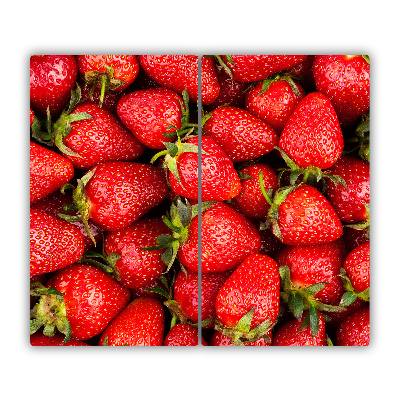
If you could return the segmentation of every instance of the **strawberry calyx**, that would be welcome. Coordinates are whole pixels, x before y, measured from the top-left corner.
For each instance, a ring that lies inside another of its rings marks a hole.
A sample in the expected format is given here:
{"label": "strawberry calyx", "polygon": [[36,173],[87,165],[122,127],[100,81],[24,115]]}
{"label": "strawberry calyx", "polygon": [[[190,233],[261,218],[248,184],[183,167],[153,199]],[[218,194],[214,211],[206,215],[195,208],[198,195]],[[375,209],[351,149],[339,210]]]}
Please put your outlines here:
{"label": "strawberry calyx", "polygon": [[274,325],[269,319],[265,320],[251,330],[251,325],[255,308],[254,305],[239,321],[236,326],[232,327],[223,325],[217,318],[214,321],[215,326],[214,327],[215,329],[231,339],[235,346],[241,346],[246,343],[250,343],[262,338],[271,344],[271,339],[268,333],[270,332]]}
{"label": "strawberry calyx", "polygon": [[[267,92],[272,83],[282,80],[286,81],[289,85],[293,92],[295,94],[301,98],[301,94],[294,80],[297,78],[292,77],[290,72],[286,72],[288,73],[278,73],[271,76],[261,81],[262,83],[261,89],[259,93],[256,95],[260,96]],[[255,82],[251,84],[250,84],[246,91],[248,91],[260,83],[261,82]]]}
{"label": "strawberry calyx", "polygon": [[85,194],[84,189],[87,184],[96,172],[96,166],[94,168],[88,171],[81,179],[77,179],[77,185],[75,188],[72,184],[68,183],[62,186],[60,190],[62,194],[65,194],[65,190],[69,189],[73,189],[72,196],[74,202],[73,205],[68,205],[68,212],[76,211],[76,215],[71,215],[60,213],[57,215],[61,218],[69,222],[81,221],[88,235],[96,247],[96,242],[93,234],[88,223],[89,217],[90,203]]}
{"label": "strawberry calyx", "polygon": [[162,220],[167,227],[171,229],[172,234],[162,234],[156,238],[157,245],[142,248],[141,250],[151,251],[165,249],[162,255],[161,259],[167,267],[165,274],[169,271],[177,256],[178,251],[181,246],[184,245],[187,239],[190,222],[197,214],[197,207],[192,206],[187,199],[183,202],[179,195],[173,201],[169,210],[165,216],[162,216]]}
{"label": "strawberry calyx", "polygon": [[114,68],[108,65],[104,64],[105,70],[100,71],[96,70],[87,71],[84,76],[85,84],[85,88],[90,86],[90,90],[89,95],[91,100],[93,101],[93,95],[96,88],[100,86],[100,94],[99,105],[101,108],[104,100],[105,93],[109,92],[110,90],[114,90],[118,88],[126,85],[125,81],[115,78],[114,73]]}
{"label": "strawberry calyx", "polygon": [[320,168],[315,166],[301,167],[296,164],[288,155],[285,151],[276,146],[275,145],[274,149],[278,150],[286,164],[288,168],[280,168],[278,176],[279,181],[281,180],[282,176],[285,172],[290,171],[290,178],[289,176],[290,185],[295,185],[298,179],[302,177],[302,182],[314,187],[321,181],[323,185],[323,192],[326,188],[326,184],[325,180],[330,179],[336,187],[339,183],[340,184],[347,189],[347,185],[345,180],[339,175],[330,174],[329,170],[323,170]]}
{"label": "strawberry calyx", "polygon": [[93,265],[97,267],[105,272],[113,278],[120,282],[121,278],[120,273],[116,265],[117,261],[121,258],[121,255],[117,253],[106,254],[103,248],[102,254],[94,251],[89,251],[85,252],[81,258],[81,262]]}
{"label": "strawberry calyx", "polygon": [[71,114],[76,105],[81,101],[81,87],[77,84],[75,90],[71,90],[71,97],[69,105],[63,110],[55,123],[52,123],[49,107],[47,109],[47,116],[45,124],[45,131],[42,130],[41,124],[36,123],[32,128],[32,137],[41,143],[51,147],[56,146],[60,151],[62,153],[73,157],[82,158],[82,156],[75,152],[64,144],[63,140],[69,135],[72,129],[71,123],[82,120],[93,119],[92,115],[86,112]]}
{"label": "strawberry calyx", "polygon": [[356,291],[352,285],[350,280],[346,274],[345,270],[341,267],[339,275],[343,283],[344,288],[346,290],[341,299],[339,305],[345,307],[351,305],[358,297],[367,302],[371,301],[370,300],[370,289],[369,287],[362,292]]}
{"label": "strawberry calyx", "polygon": [[285,265],[279,267],[279,274],[281,278],[281,288],[280,297],[282,302],[287,304],[290,311],[297,320],[301,319],[305,311],[309,311],[308,312],[300,328],[300,331],[310,325],[312,337],[316,336],[319,330],[319,320],[318,311],[336,312],[342,310],[344,306],[342,305],[336,306],[322,303],[321,301],[317,300],[315,296],[327,285],[327,282],[318,282],[305,287],[299,287],[291,282],[289,267]]}
{"label": "strawberry calyx", "polygon": [[30,294],[33,296],[39,296],[39,300],[32,309],[30,315],[30,334],[34,334],[38,330],[43,327],[43,334],[46,336],[54,336],[57,330],[65,335],[62,345],[66,343],[71,339],[71,327],[66,315],[66,311],[64,301],[64,297],[61,292],[53,288],[46,288],[39,282],[34,282],[31,286]]}
{"label": "strawberry calyx", "polygon": [[[220,55],[214,55],[214,59],[215,58],[217,62],[217,66],[218,66],[224,70],[233,81],[233,75],[231,70]],[[231,55],[225,55],[225,57],[227,60],[231,65],[235,65]]]}

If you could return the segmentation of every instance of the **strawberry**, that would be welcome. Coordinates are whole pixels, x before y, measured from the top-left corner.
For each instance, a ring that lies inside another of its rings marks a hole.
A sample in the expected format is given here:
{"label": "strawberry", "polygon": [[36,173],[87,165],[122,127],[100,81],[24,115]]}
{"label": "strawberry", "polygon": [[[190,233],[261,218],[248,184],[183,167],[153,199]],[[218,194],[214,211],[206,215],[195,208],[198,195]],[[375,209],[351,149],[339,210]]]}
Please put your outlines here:
{"label": "strawberry", "polygon": [[71,129],[63,141],[64,145],[74,153],[66,152],[65,156],[73,163],[74,167],[81,169],[88,169],[102,162],[111,161],[129,161],[134,160],[140,156],[144,151],[144,147],[121,122],[118,118],[108,111],[91,102],[85,102],[77,105],[69,115],[73,118],[76,114],[85,113],[89,114],[91,118],[76,121],[71,123]]}
{"label": "strawberry", "polygon": [[313,92],[302,99],[288,120],[283,130],[279,140],[279,148],[283,150],[299,167],[316,167],[322,169],[330,168],[337,160],[341,154],[344,146],[343,137],[342,133],[336,113],[329,99],[321,93]]}
{"label": "strawberry", "polygon": [[263,121],[278,133],[282,132],[290,116],[293,112],[302,98],[304,98],[306,94],[303,88],[292,80],[289,76],[279,76],[266,80],[254,86],[251,90],[247,92],[245,102],[245,109]]}
{"label": "strawberry", "polygon": [[33,203],[43,199],[50,194],[56,191],[73,178],[74,174],[74,169],[72,163],[67,159],[55,152],[33,142],[30,142],[30,203]]}
{"label": "strawberry", "polygon": [[323,317],[319,313],[317,314],[318,320],[318,325],[319,327],[317,332],[314,336],[311,331],[310,324],[304,323],[307,317],[308,316],[304,316],[299,320],[293,319],[280,326],[273,336],[272,341],[272,346],[327,346],[327,340],[325,332],[325,323]]}
{"label": "strawberry", "polygon": [[[223,202],[215,204],[211,204],[212,206],[201,213],[201,268],[203,273],[218,272],[230,270],[238,266],[247,256],[260,250],[261,244],[260,236],[257,230],[250,221],[232,208]],[[198,268],[198,216],[195,216],[190,223],[187,240],[181,247],[178,252],[179,261],[187,268],[196,272]]]}
{"label": "strawberry", "polygon": [[34,122],[35,116],[33,111],[31,107],[30,109],[30,126],[32,126],[33,122]]}
{"label": "strawberry", "polygon": [[118,315],[107,327],[100,336],[99,345],[118,346],[159,346],[163,345],[165,315],[163,306],[158,300],[148,297],[142,297],[134,300],[126,307]]}
{"label": "strawberry", "polygon": [[92,92],[96,87],[101,88],[101,91],[99,104],[101,107],[104,99],[104,94],[110,90],[115,91],[120,91],[126,89],[134,81],[138,74],[140,66],[136,56],[134,55],[77,55],[77,65],[80,73],[84,79],[87,85],[92,86]]}
{"label": "strawberry", "polygon": [[64,267],[79,260],[84,251],[84,241],[82,233],[75,227],[67,222],[38,210],[30,209],[30,272],[31,276],[54,271]]}
{"label": "strawberry", "polygon": [[[288,306],[295,318],[299,319],[302,317],[304,310],[310,310],[310,312],[316,314],[315,309],[322,311],[337,311],[338,307],[332,307],[329,305],[340,298],[344,292],[343,285],[339,275],[343,263],[345,258],[345,249],[343,239],[330,243],[317,245],[287,246],[278,253],[274,258],[279,265],[279,271],[281,278],[281,285],[282,289],[281,298]],[[314,334],[318,331],[317,327],[312,326],[311,329]]]}
{"label": "strawberry", "polygon": [[266,219],[270,205],[264,197],[260,186],[259,179],[260,170],[262,173],[262,177],[265,190],[271,190],[275,191],[279,188],[278,178],[274,170],[265,164],[258,162],[238,169],[239,175],[245,178],[241,180],[241,193],[232,199],[231,206],[247,218],[254,219]]}
{"label": "strawberry", "polygon": [[[164,340],[163,346],[198,346],[198,332],[197,328],[187,324],[177,324],[169,331]],[[201,343],[203,346],[207,346],[207,344],[203,337],[201,337]]]}
{"label": "strawberry", "polygon": [[217,56],[218,61],[221,63],[225,70],[229,70],[233,79],[240,82],[256,82],[267,78],[276,73],[291,69],[303,61],[306,56],[302,55],[233,55],[231,56]]}
{"label": "strawberry", "polygon": [[280,239],[284,244],[296,246],[303,245],[312,245],[332,242],[338,239],[342,235],[343,229],[340,221],[333,208],[324,196],[316,189],[310,185],[302,184],[280,188],[275,194],[272,204],[269,210],[268,220],[272,222],[272,228],[274,235]]}
{"label": "strawberry", "polygon": [[[195,55],[139,55],[140,65],[149,76],[159,84],[180,93],[187,88],[190,100],[194,102],[198,101],[198,57]],[[202,95],[201,99],[203,104],[209,104],[216,99],[219,93],[219,88],[216,70],[214,61],[210,58],[202,57],[202,62],[201,75],[202,85],[201,89]]]}
{"label": "strawberry", "polygon": [[45,116],[47,113],[47,107],[53,116],[59,114],[67,104],[71,96],[71,90],[74,88],[78,73],[78,71],[75,57],[71,55],[33,55],[30,59],[30,103],[33,110]]}
{"label": "strawberry", "polygon": [[78,185],[74,190],[73,195],[78,215],[91,236],[90,230],[87,226],[89,218],[100,228],[107,231],[116,231],[126,227],[138,219],[151,209],[162,202],[168,191],[168,187],[164,175],[159,169],[146,164],[126,162],[104,162],[89,170],[82,179],[78,179]]}
{"label": "strawberry", "polygon": [[[210,342],[210,346],[235,346],[235,345],[231,338],[225,335],[218,331],[215,331],[211,338]],[[271,344],[270,342],[265,339],[261,337],[260,338],[252,342],[246,342],[242,344],[245,346],[270,346]]]}
{"label": "strawberry", "polygon": [[[66,193],[62,194],[60,190],[54,193],[49,195],[45,198],[31,205],[31,209],[38,210],[54,216],[61,219],[60,214],[72,215],[76,215],[76,212],[69,210],[73,203],[73,197]],[[84,242],[84,249],[88,250],[94,247],[94,244],[92,240],[89,236],[82,221],[70,221],[70,223],[80,230],[83,236]],[[88,224],[91,231],[96,242],[102,240],[103,236],[102,230],[95,225],[92,221],[88,221]]]}
{"label": "strawberry", "polygon": [[[197,273],[188,270],[186,273],[181,270],[177,273],[174,285],[174,291],[173,300],[177,303],[173,304],[169,301],[166,305],[173,306],[172,310],[179,308],[181,320],[187,318],[190,322],[198,323],[198,299],[199,301],[198,290],[199,283]],[[230,271],[215,273],[201,273],[201,320],[206,322],[207,327],[212,326],[212,321],[215,317],[215,304],[217,293],[226,280],[230,275]]]}
{"label": "strawberry", "polygon": [[181,107],[183,107],[183,100],[178,94],[171,90],[166,88],[152,88],[132,92],[122,97],[118,104],[117,112],[120,119],[130,130],[135,136],[139,140],[148,147],[154,149],[165,149],[164,142],[173,142],[177,132],[182,126],[181,120],[183,115]]}
{"label": "strawberry", "polygon": [[342,301],[345,305],[349,305],[358,297],[365,301],[369,301],[370,273],[370,243],[368,242],[364,243],[357,247],[348,254],[343,264],[343,268],[342,275],[345,287],[347,290]]}
{"label": "strawberry", "polygon": [[227,155],[234,163],[246,161],[256,158],[271,152],[278,143],[278,135],[273,129],[258,118],[254,116],[247,111],[239,108],[226,106],[215,109],[208,115],[203,127],[203,133],[213,139],[220,145]]}
{"label": "strawberry", "polygon": [[[162,235],[167,235],[171,233],[170,229],[165,225],[161,218],[143,218],[134,222],[125,228],[114,232],[108,232],[105,237],[103,246],[107,258],[113,257],[113,261],[112,269],[119,282],[125,287],[135,289],[147,285],[156,279],[163,273],[166,268],[166,264],[162,261],[162,250],[145,251],[141,249],[151,246],[156,245],[156,238]],[[120,256],[115,262],[115,255]]]}
{"label": "strawberry", "polygon": [[[173,316],[175,314],[180,321],[184,323],[188,321],[195,323],[197,323],[199,318],[198,313],[199,306],[198,301],[199,301],[198,288],[199,286],[197,273],[191,271],[187,271],[179,270],[176,275],[173,287],[173,296],[172,301],[167,301],[166,304],[172,312]],[[201,305],[202,309],[203,305]]]}
{"label": "strawberry", "polygon": [[[227,156],[220,146],[212,139],[208,137],[202,137],[201,140],[201,195],[202,201],[219,201],[228,200],[239,194],[241,185],[238,175],[233,166],[232,162]],[[182,143],[178,142],[172,150],[172,154],[166,154],[164,163],[169,169],[168,175],[171,188],[178,195],[194,200],[198,200],[198,137],[193,137]]]}
{"label": "strawberry", "polygon": [[38,287],[32,290],[32,294],[41,294],[40,300],[31,311],[31,335],[44,325],[43,333],[47,336],[54,336],[56,328],[65,335],[64,344],[68,341],[70,337],[82,340],[91,338],[101,333],[113,318],[122,310],[129,300],[130,295],[128,289],[123,287],[104,272],[92,266],[84,264],[72,264],[59,270],[50,278],[45,287]]}
{"label": "strawberry", "polygon": [[64,339],[62,335],[56,333],[53,337],[46,336],[39,332],[30,335],[30,342],[31,346],[89,346],[89,344],[75,338],[71,338],[67,343],[63,343]]}
{"label": "strawberry", "polygon": [[245,104],[246,89],[247,89],[249,85],[248,83],[238,82],[233,80],[223,69],[217,73],[218,82],[220,87],[220,91],[218,97],[210,104],[205,106],[207,110],[211,110],[221,106],[225,106],[227,105],[240,108],[244,108]]}
{"label": "strawberry", "polygon": [[271,329],[279,313],[279,288],[280,282],[277,263],[268,256],[257,254],[251,254],[236,268],[220,289],[217,296],[215,308],[218,320],[216,323],[216,329],[226,335],[232,338],[236,346],[242,337],[247,341],[253,341],[258,339]]}
{"label": "strawberry", "polygon": [[339,217],[342,221],[352,223],[366,221],[368,226],[369,219],[370,185],[370,169],[368,163],[357,158],[343,155],[337,161],[330,169],[330,173],[340,175],[346,183],[346,188],[340,184],[335,186],[331,181],[327,181],[327,189],[326,196]]}
{"label": "strawberry", "polygon": [[346,127],[354,125],[369,108],[370,95],[369,78],[370,73],[369,56],[351,55],[319,55],[315,57],[312,69],[317,90],[327,96],[332,103],[341,124]]}
{"label": "strawberry", "polygon": [[370,319],[369,306],[365,306],[349,315],[340,325],[336,333],[336,346],[368,346],[370,341]]}

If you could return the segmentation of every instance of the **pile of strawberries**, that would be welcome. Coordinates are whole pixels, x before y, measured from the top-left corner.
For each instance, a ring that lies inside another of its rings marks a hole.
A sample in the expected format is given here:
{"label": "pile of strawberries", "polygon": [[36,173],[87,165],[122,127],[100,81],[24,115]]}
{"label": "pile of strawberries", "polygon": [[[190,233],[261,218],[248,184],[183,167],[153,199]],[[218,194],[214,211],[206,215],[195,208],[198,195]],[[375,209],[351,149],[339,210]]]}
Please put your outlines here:
{"label": "pile of strawberries", "polygon": [[51,55],[30,57],[30,252],[31,300],[30,341],[33,346],[195,346],[201,343],[205,346],[356,346],[369,345],[369,181],[369,57],[354,55],[219,55],[198,57],[189,55]]}

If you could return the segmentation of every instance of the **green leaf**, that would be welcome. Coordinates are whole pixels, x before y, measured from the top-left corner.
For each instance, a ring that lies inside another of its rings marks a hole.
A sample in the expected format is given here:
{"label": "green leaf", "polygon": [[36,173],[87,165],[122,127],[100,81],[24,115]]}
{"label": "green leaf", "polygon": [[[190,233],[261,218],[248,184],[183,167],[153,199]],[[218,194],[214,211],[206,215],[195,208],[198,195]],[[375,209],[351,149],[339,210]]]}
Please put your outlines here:
{"label": "green leaf", "polygon": [[244,332],[248,332],[250,331],[251,323],[252,321],[255,308],[255,306],[253,306],[250,311],[245,314],[239,321],[235,328],[236,328],[237,331]]}
{"label": "green leaf", "polygon": [[308,295],[314,296],[316,294],[322,290],[327,284],[327,282],[320,282],[311,285],[301,290],[304,292]]}
{"label": "green leaf", "polygon": [[343,295],[341,300],[340,301],[340,306],[348,306],[354,302],[357,298],[357,296],[354,292],[350,291],[346,291]]}
{"label": "green leaf", "polygon": [[173,236],[166,234],[160,234],[156,239],[156,240],[159,245],[168,246],[173,242],[176,240]]}
{"label": "green leaf", "polygon": [[319,317],[317,309],[312,305],[310,303],[309,315],[310,313],[310,327],[312,335],[312,337],[314,337],[318,334],[319,330]]}
{"label": "green leaf", "polygon": [[190,223],[192,218],[192,212],[191,207],[189,203],[185,204],[180,200],[178,200],[177,203],[177,208],[178,216],[183,226],[183,227],[187,227]]}
{"label": "green leaf", "polygon": [[290,310],[296,319],[298,320],[302,317],[304,306],[303,299],[300,293],[296,292],[291,292],[289,296],[288,305]]}
{"label": "green leaf", "polygon": [[149,288],[144,290],[147,292],[152,292],[157,293],[163,296],[168,299],[170,298],[168,292],[165,290],[161,288]]}
{"label": "green leaf", "polygon": [[164,142],[163,143],[167,149],[169,154],[172,158],[176,156],[178,152],[178,149],[177,145],[174,144],[176,143]]}

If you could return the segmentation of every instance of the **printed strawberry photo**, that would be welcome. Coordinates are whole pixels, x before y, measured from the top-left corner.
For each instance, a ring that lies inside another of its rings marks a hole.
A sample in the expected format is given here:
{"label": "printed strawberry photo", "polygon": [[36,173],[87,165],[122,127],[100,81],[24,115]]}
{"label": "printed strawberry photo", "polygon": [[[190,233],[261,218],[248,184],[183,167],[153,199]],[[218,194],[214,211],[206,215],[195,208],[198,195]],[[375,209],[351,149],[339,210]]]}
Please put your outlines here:
{"label": "printed strawberry photo", "polygon": [[[202,110],[202,142],[212,140],[219,145],[239,177],[238,192],[229,199],[208,199],[202,204],[201,257],[202,275],[230,272],[218,290],[215,299],[214,312],[208,320],[202,320],[203,336],[210,346],[356,346],[369,344],[370,260],[369,229],[370,222],[369,73],[369,57],[360,55],[216,55],[206,57],[207,61],[215,60],[220,92],[215,102],[205,103]],[[217,188],[220,183],[215,180],[212,187]],[[217,177],[217,164],[213,173]]]}
{"label": "printed strawberry photo", "polygon": [[[198,346],[197,309],[187,310],[178,306],[181,274],[185,273],[182,284],[186,286],[187,272],[179,260],[184,258],[197,265],[198,249],[183,252],[184,245],[198,235],[190,226],[197,215],[198,181],[198,86],[199,58],[195,55],[35,55],[30,58],[30,301],[31,346]],[[215,61],[210,60],[202,81],[207,93],[203,100],[211,103],[218,95]]]}

